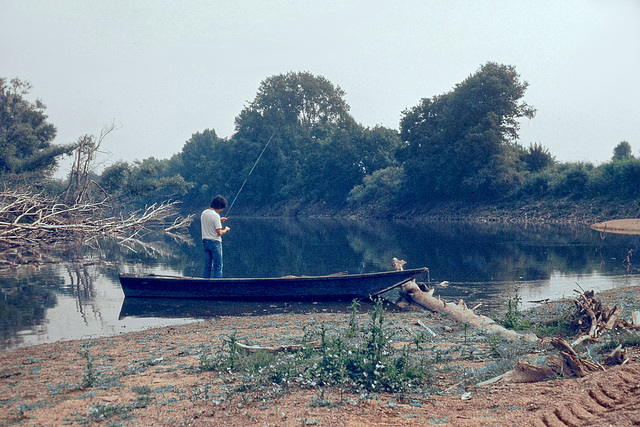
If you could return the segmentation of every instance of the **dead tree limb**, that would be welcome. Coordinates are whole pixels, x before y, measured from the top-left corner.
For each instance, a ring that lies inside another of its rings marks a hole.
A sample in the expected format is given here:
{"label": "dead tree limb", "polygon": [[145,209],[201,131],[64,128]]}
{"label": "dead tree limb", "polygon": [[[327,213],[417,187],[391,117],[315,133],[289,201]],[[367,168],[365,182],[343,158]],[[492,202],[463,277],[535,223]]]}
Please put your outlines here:
{"label": "dead tree limb", "polygon": [[239,348],[248,353],[261,352],[273,353],[288,352],[292,352],[297,351],[305,347],[319,348],[322,344],[318,342],[314,342],[304,345],[294,344],[288,345],[272,346],[268,346],[248,345],[237,342],[234,344]]}
{"label": "dead tree limb", "polygon": [[123,244],[139,240],[143,234],[156,229],[174,232],[186,228],[191,222],[194,216],[182,217],[177,214],[176,202],[166,202],[152,205],[125,217],[110,215],[114,208],[108,205],[107,199],[96,202],[90,202],[67,205],[58,201],[27,190],[6,190],[0,192],[0,264],[19,264],[24,260],[35,260],[48,249],[65,244],[83,244],[88,245],[100,238],[114,238]]}
{"label": "dead tree limb", "polygon": [[[509,340],[524,340],[528,342],[535,342],[539,339],[533,334],[523,334],[507,329],[490,318],[482,315],[477,314],[467,307],[461,299],[457,304],[453,303],[448,303],[440,299],[433,296],[434,289],[430,289],[428,292],[422,291],[415,281],[415,279],[402,285],[401,292],[405,294],[410,300],[431,311],[449,316],[453,319],[460,323],[469,325],[483,331],[497,334]],[[394,258],[393,265],[396,270],[402,270],[405,263],[405,261]]]}

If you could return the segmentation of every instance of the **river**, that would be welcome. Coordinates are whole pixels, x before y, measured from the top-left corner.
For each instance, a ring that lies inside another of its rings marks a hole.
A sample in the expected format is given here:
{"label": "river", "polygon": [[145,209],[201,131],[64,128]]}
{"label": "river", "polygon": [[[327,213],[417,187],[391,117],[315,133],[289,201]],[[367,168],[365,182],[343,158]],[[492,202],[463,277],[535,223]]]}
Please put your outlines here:
{"label": "river", "polygon": [[[540,300],[574,296],[574,289],[603,290],[626,285],[638,285],[640,281],[638,256],[639,236],[601,234],[585,226],[368,220],[231,218],[228,223],[232,230],[224,238],[224,272],[226,277],[275,277],[287,275],[321,275],[344,271],[356,273],[390,270],[392,257],[407,260],[406,268],[429,267],[429,274],[421,279],[432,286],[448,280],[449,285],[437,287],[437,294],[447,300],[463,299],[471,306],[482,302],[481,314],[496,315],[517,292],[525,308]],[[152,327],[178,324],[229,314],[255,315],[286,311],[347,310],[349,303],[224,303],[208,301],[144,300],[125,299],[118,281],[118,273],[155,273],[199,276],[202,268],[198,221],[194,221],[188,236],[149,235],[145,239],[146,247],[137,246],[130,250],[111,242],[102,242],[99,248],[82,248],[83,263],[60,263],[0,271],[0,349],[4,350],[61,340],[107,336]]]}

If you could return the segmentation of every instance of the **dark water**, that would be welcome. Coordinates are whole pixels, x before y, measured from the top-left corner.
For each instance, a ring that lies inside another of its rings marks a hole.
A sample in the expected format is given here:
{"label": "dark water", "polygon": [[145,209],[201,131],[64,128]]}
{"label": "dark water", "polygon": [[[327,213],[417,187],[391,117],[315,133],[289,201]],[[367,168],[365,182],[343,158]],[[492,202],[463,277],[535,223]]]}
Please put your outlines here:
{"label": "dark water", "polygon": [[[398,222],[380,220],[358,221],[231,218],[227,224],[233,229],[224,238],[224,271],[226,277],[274,277],[286,275],[321,275],[344,271],[356,273],[390,270],[392,257],[407,260],[406,268],[429,267],[429,275],[422,280],[436,284],[446,280],[450,284],[436,292],[447,300],[463,298],[469,305],[483,302],[484,315],[504,307],[504,300],[514,297],[516,290],[527,306],[532,301],[573,295],[573,290],[577,288],[603,290],[623,285],[637,285],[640,281],[639,236],[603,235],[584,226],[534,225]],[[96,250],[83,249],[85,258],[96,260],[89,264],[59,264],[0,272],[0,349],[6,349],[54,341],[111,335],[156,326],[184,323],[213,316],[319,310],[348,310],[348,304],[229,303],[163,300],[125,300],[117,278],[121,272],[147,272],[199,276],[202,268],[198,225],[196,222],[185,240],[163,235],[146,237],[148,246],[127,250],[113,242],[105,242]]]}

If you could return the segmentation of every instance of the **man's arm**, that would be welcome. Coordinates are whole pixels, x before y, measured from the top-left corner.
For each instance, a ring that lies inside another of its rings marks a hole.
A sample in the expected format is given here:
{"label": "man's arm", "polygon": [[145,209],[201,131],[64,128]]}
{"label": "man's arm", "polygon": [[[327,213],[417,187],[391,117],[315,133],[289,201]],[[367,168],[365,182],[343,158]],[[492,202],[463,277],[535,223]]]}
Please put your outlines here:
{"label": "man's arm", "polygon": [[[228,226],[224,228],[220,228],[216,229],[217,235],[220,236],[231,230],[230,229]],[[221,223],[226,221],[228,219],[225,217],[220,217]]]}

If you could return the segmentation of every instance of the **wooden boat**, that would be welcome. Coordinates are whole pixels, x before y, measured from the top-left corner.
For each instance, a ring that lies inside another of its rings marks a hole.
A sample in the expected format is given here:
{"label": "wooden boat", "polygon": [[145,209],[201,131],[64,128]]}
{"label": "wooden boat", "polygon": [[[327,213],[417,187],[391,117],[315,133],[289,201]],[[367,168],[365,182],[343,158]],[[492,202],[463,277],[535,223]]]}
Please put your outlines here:
{"label": "wooden boat", "polygon": [[261,300],[305,300],[309,301],[332,300],[349,300],[373,297],[403,284],[415,277],[428,271],[427,267],[407,270],[359,274],[337,274],[325,276],[288,276],[276,278],[234,278],[208,279],[176,276],[121,274],[120,281],[125,297],[166,298],[179,298],[252,301]]}

